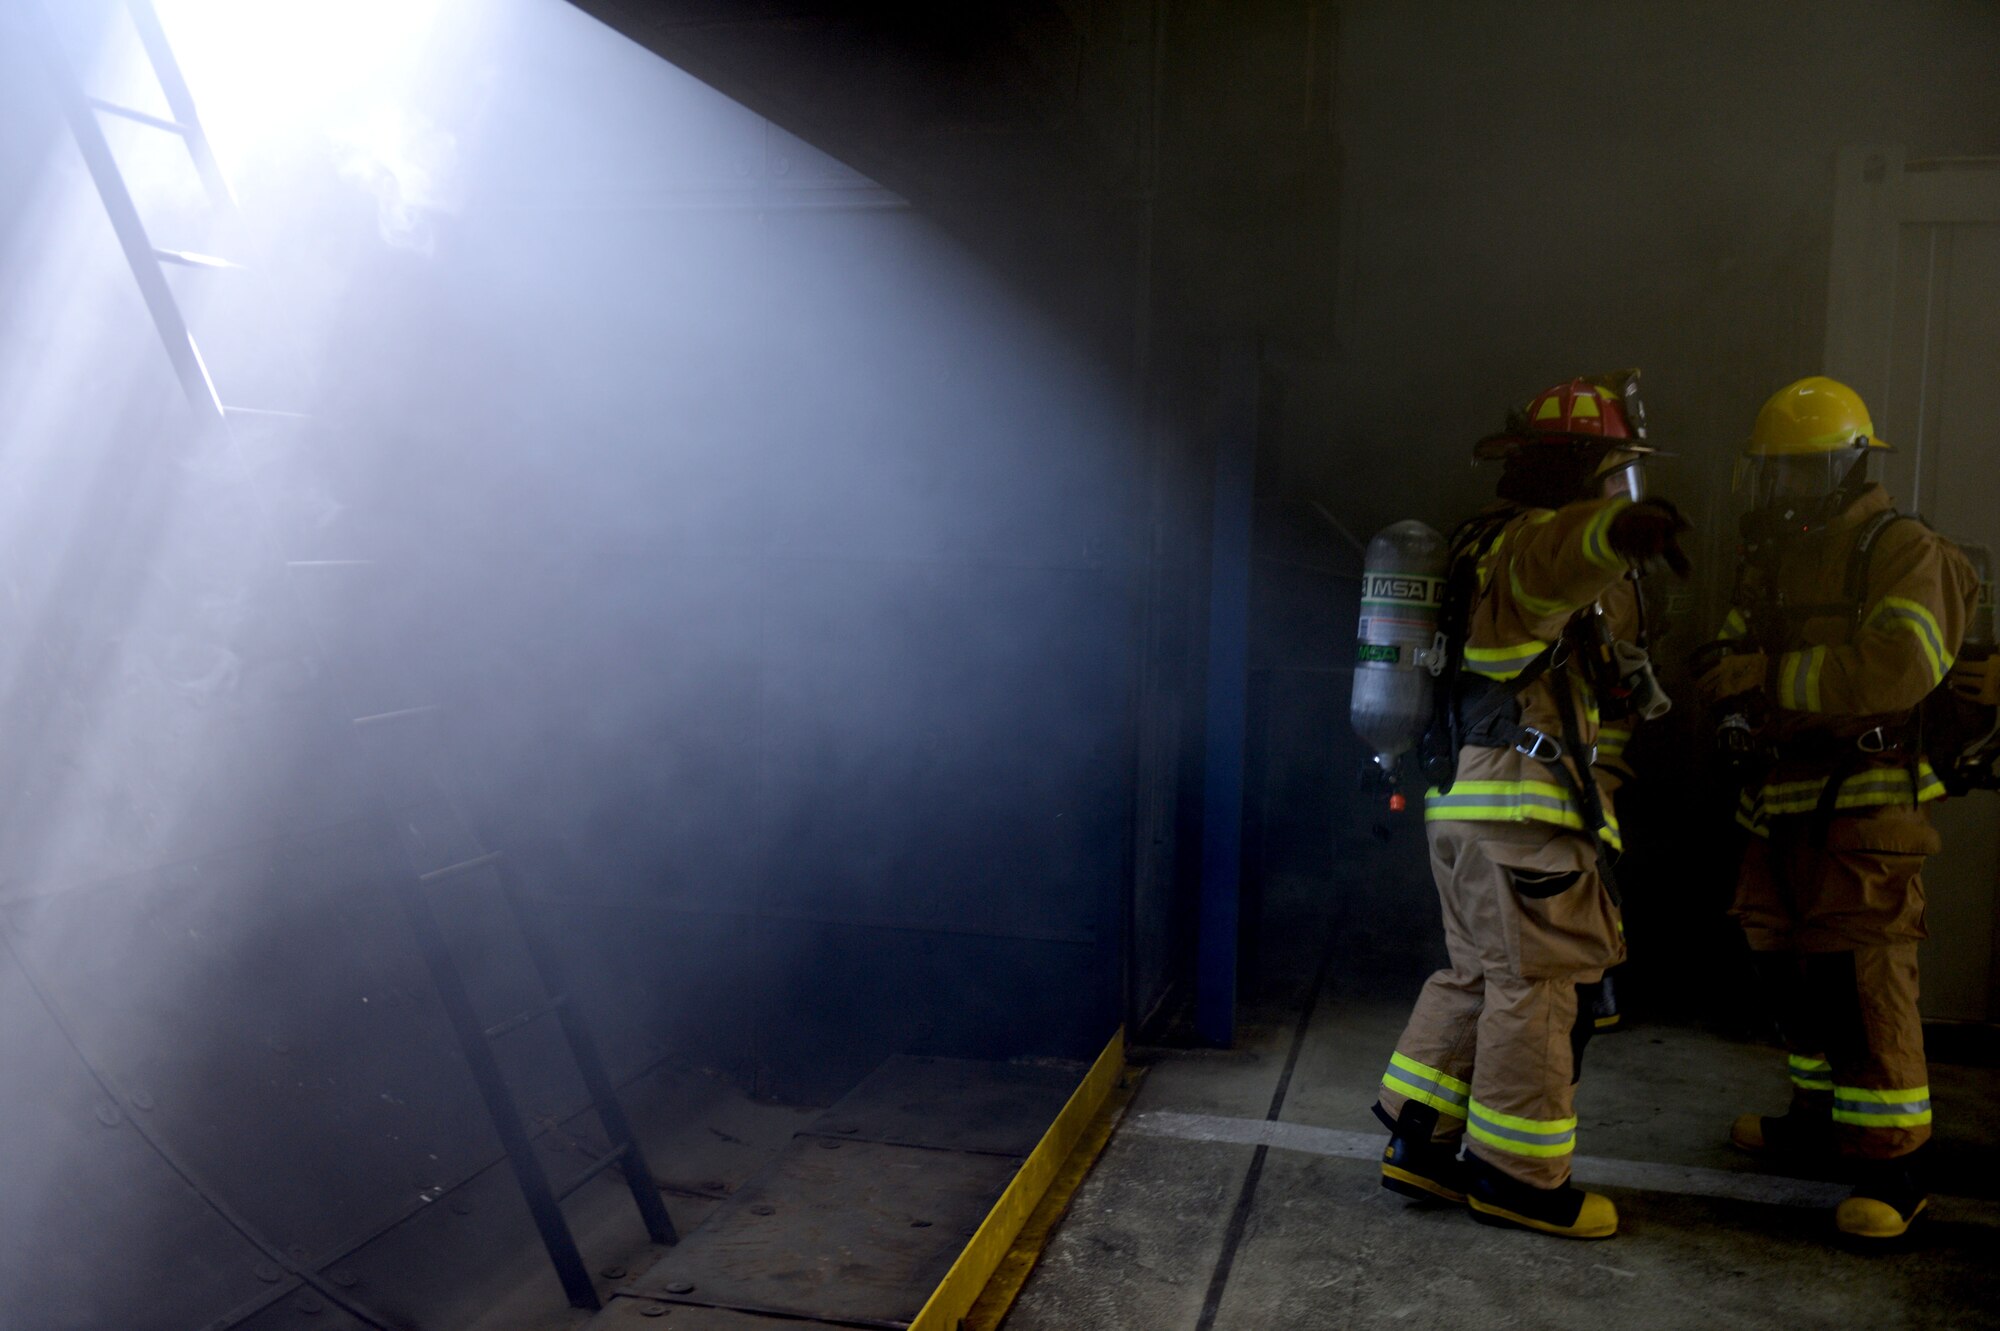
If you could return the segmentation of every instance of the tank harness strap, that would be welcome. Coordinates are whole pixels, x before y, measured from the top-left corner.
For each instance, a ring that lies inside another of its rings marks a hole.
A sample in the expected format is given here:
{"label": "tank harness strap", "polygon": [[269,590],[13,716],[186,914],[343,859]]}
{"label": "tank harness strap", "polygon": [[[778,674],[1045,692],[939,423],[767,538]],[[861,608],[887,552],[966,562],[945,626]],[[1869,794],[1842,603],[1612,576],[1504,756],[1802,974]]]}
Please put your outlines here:
{"label": "tank harness strap", "polygon": [[[1921,789],[1920,766],[1923,757],[1917,731],[1916,713],[1912,711],[1896,725],[1904,734],[1891,736],[1887,726],[1879,726],[1850,743],[1840,744],[1812,816],[1810,828],[1814,845],[1825,846],[1845,782],[1870,767],[1872,758],[1901,749],[1911,779],[1913,796]],[[1871,518],[1858,532],[1849,556],[1844,583],[1846,604],[1853,631],[1859,632],[1868,612],[1868,576],[1874,548],[1885,530],[1899,520],[1922,521],[1889,508]],[[1878,742],[1871,748],[1868,742],[1872,736]]]}
{"label": "tank harness strap", "polygon": [[1548,765],[1575,798],[1582,812],[1586,832],[1592,839],[1602,882],[1614,907],[1622,908],[1622,899],[1611,852],[1603,836],[1607,821],[1601,794],[1594,776],[1584,762],[1584,749],[1574,701],[1565,677],[1551,686],[1563,732],[1563,742],[1575,764],[1574,768],[1559,757]]}

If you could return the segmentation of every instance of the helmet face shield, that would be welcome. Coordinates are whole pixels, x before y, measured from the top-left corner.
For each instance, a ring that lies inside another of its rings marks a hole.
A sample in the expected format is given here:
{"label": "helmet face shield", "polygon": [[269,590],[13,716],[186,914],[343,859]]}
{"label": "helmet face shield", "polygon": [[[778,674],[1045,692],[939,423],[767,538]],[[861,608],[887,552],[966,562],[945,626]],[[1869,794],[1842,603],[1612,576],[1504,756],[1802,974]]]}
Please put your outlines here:
{"label": "helmet face shield", "polygon": [[1636,502],[1645,497],[1646,491],[1644,480],[1644,456],[1620,449],[1608,457],[1597,473],[1600,494],[1606,498],[1623,498]]}
{"label": "helmet face shield", "polygon": [[1824,500],[1846,485],[1855,466],[1865,458],[1866,448],[1862,446],[1809,454],[1744,456],[1737,463],[1734,492],[1746,499],[1751,510],[1793,510]]}

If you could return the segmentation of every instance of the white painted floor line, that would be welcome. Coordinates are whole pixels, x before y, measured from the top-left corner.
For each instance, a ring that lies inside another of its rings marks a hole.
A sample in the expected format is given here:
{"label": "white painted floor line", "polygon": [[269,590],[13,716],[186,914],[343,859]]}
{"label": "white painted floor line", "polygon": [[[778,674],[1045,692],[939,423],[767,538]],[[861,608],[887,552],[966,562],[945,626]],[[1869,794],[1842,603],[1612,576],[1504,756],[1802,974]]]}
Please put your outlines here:
{"label": "white painted floor line", "polygon": [[[1753,1173],[1578,1155],[1573,1162],[1573,1175],[1579,1183],[1767,1204],[1819,1208],[1831,1207],[1847,1194],[1846,1185]],[[1264,1146],[1324,1156],[1373,1161],[1379,1160],[1386,1139],[1383,1134],[1346,1131],[1296,1123],[1150,1110],[1127,1118],[1123,1130],[1145,1135],[1195,1141]],[[1938,1198],[1956,1212],[1991,1209],[1991,1204],[1968,1200]]]}

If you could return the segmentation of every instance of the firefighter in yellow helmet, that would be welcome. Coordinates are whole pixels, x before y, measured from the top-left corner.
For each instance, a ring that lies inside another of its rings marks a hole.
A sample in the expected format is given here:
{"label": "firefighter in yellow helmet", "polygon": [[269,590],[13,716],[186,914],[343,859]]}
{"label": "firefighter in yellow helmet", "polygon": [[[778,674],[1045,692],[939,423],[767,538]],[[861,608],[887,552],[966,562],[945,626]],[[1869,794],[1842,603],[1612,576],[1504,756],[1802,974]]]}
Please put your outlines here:
{"label": "firefighter in yellow helmet", "polygon": [[1839,1158],[1855,1185],[1834,1215],[1839,1232],[1868,1241],[1898,1238],[1926,1206],[1922,1148],[1931,1134],[1932,1112],[1917,999],[1917,944],[1925,935],[1920,866],[1940,845],[1924,805],[1945,792],[1920,746],[1914,709],[1951,672],[1977,593],[1976,575],[1963,555],[1919,520],[1896,514],[1883,487],[1868,480],[1871,457],[1885,448],[1860,397],[1837,381],[1815,376],[1780,389],[1761,408],[1738,468],[1738,487],[1750,493],[1738,582],[1720,639],[1698,655],[1698,690],[1722,712],[1743,782],[1737,818],[1749,833],[1731,913],[1744,930],[1761,976],[1774,995],[1789,1056],[1791,1103],[1781,1116],[1742,1115],[1731,1138],[1743,1150]]}
{"label": "firefighter in yellow helmet", "polygon": [[1612,1201],[1569,1182],[1575,1131],[1573,1092],[1587,1020],[1579,1021],[1578,991],[1625,956],[1608,856],[1621,842],[1608,788],[1591,765],[1607,681],[1601,671],[1603,603],[1630,596],[1633,569],[1658,564],[1688,570],[1676,538],[1687,526],[1669,502],[1641,497],[1640,466],[1647,452],[1634,374],[1609,383],[1575,380],[1550,388],[1475,449],[1475,457],[1504,462],[1497,501],[1456,530],[1447,582],[1438,713],[1420,749],[1429,779],[1426,826],[1451,965],[1428,979],[1386,1068],[1375,1112],[1392,1133],[1381,1164],[1383,1186],[1416,1199],[1468,1203],[1477,1221],[1592,1240],[1614,1235],[1619,1220]]}

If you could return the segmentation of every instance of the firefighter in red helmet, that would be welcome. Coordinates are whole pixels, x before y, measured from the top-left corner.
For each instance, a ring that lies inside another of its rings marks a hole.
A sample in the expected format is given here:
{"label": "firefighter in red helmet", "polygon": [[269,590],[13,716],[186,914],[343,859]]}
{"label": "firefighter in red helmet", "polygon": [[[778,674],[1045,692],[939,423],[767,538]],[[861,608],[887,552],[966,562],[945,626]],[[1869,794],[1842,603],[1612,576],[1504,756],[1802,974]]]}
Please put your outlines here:
{"label": "firefighter in red helmet", "polygon": [[1564,1237],[1604,1238],[1619,1222],[1611,1200],[1572,1186],[1573,1088],[1589,1018],[1579,1019],[1579,990],[1625,957],[1610,856],[1622,843],[1608,788],[1591,763],[1609,697],[1651,671],[1608,647],[1604,621],[1624,613],[1632,571],[1663,564],[1686,575],[1677,536],[1688,526],[1670,503],[1644,497],[1640,470],[1648,453],[1634,372],[1602,381],[1572,380],[1548,388],[1474,449],[1475,458],[1503,463],[1496,502],[1456,529],[1447,577],[1438,715],[1420,750],[1430,780],[1425,820],[1451,964],[1428,979],[1389,1062],[1375,1111],[1392,1133],[1381,1167],[1384,1186],[1416,1198],[1469,1203],[1475,1219]]}

